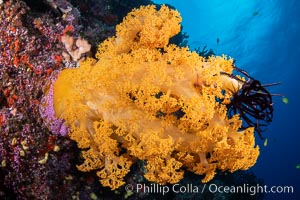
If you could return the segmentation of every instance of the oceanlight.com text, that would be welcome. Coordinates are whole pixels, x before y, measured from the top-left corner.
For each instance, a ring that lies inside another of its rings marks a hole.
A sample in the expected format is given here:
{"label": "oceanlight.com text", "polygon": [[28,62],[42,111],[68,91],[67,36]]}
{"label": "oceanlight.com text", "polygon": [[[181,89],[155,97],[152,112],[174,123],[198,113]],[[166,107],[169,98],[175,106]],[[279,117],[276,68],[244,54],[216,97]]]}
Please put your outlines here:
{"label": "oceanlight.com text", "polygon": [[250,195],[255,195],[259,193],[266,193],[264,194],[273,193],[285,193],[287,194],[295,192],[293,186],[271,186],[256,184],[258,185],[253,185],[245,184],[237,186],[225,186],[214,184],[209,184],[208,188],[209,192],[214,193],[246,193]]}

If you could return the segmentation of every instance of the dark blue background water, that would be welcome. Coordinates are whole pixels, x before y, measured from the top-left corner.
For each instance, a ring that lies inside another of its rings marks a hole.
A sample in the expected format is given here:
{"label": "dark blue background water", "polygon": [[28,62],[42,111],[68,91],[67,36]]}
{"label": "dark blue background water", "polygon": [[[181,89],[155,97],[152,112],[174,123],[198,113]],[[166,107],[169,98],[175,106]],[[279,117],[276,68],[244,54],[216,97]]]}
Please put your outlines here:
{"label": "dark blue background water", "polygon": [[254,77],[264,83],[280,82],[284,83],[271,89],[271,93],[281,93],[288,98],[289,102],[288,104],[283,103],[281,97],[274,98],[274,118],[272,123],[263,135],[269,139],[266,148],[258,138],[257,143],[261,149],[261,154],[255,166],[251,168],[259,178],[263,178],[268,187],[275,186],[293,186],[294,190],[294,194],[290,195],[286,194],[265,194],[266,199],[300,199],[300,169],[296,169],[296,165],[300,163],[300,132],[299,128],[300,124],[300,82],[299,77],[300,69],[300,0],[294,0],[178,0],[157,0],[156,3],[167,3],[177,7],[183,18],[183,31],[189,35],[189,44],[192,50],[198,46],[211,48],[218,54],[225,54],[234,58],[238,67],[246,70]]}

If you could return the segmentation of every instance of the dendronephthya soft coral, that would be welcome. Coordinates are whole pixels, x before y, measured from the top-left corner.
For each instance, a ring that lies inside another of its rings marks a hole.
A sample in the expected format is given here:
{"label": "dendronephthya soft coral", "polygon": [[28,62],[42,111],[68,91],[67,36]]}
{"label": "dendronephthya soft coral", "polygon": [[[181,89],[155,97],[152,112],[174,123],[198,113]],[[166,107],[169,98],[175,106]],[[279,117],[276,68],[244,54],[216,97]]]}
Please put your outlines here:
{"label": "dendronephthya soft coral", "polygon": [[146,171],[145,176],[148,180],[163,184],[178,182],[183,176],[183,167],[197,174],[205,175],[202,181],[207,182],[214,177],[216,169],[234,171],[241,169],[245,170],[254,165],[259,154],[259,149],[254,142],[254,127],[240,130],[242,122],[237,114],[228,119],[226,105],[230,100],[232,93],[242,87],[241,82],[227,75],[232,75],[233,65],[233,60],[218,56],[206,59],[191,51],[187,48],[181,48],[168,43],[169,39],[180,31],[181,18],[178,12],[163,6],[158,10],[153,6],[146,6],[132,11],[117,28],[116,36],[108,39],[100,45],[97,55],[97,60],[89,59],[81,63],[79,68],[66,69],[61,71],[56,81],[53,85],[54,95],[54,106],[56,117],[64,120],[70,128],[70,137],[78,143],[79,148],[83,148],[84,163],[78,166],[80,170],[85,171],[96,170],[102,184],[115,189],[124,184],[123,178],[129,172],[131,164],[138,159],[146,161]]}

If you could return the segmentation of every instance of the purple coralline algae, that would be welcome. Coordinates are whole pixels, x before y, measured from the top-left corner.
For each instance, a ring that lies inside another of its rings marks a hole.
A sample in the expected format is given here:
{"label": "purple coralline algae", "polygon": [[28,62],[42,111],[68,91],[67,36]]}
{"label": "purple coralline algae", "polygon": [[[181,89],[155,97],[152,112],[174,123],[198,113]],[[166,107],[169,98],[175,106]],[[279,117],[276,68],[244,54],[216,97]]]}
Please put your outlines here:
{"label": "purple coralline algae", "polygon": [[[54,99],[53,84],[50,83],[47,90],[49,91],[45,91],[44,95],[41,101],[40,109],[39,109],[41,117],[44,119],[44,122],[51,132],[55,134],[59,134],[63,136],[65,136],[68,134],[69,130],[69,128],[65,125],[64,120],[56,118],[55,115],[55,113],[53,101]],[[54,79],[50,82],[54,82],[56,78],[53,78]]]}

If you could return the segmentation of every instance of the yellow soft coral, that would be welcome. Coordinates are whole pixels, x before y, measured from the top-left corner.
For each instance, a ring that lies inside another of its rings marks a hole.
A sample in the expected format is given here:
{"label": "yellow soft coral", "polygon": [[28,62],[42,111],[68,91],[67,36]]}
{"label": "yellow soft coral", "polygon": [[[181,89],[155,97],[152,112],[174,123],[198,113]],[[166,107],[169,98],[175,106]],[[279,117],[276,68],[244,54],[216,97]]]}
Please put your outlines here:
{"label": "yellow soft coral", "polygon": [[67,69],[63,70],[54,84],[54,106],[57,117],[65,120],[71,129],[70,137],[77,142],[79,147],[83,149],[83,157],[86,161],[77,167],[83,171],[97,170],[102,184],[115,189],[124,183],[123,177],[128,173],[133,162],[139,159],[146,161],[146,170],[145,177],[149,180],[163,184],[168,183],[177,183],[183,176],[183,167],[198,174],[205,175],[203,182],[211,180],[217,169],[233,171],[250,168],[255,163],[260,150],[254,145],[253,127],[240,132],[241,121],[237,115],[228,119],[226,106],[215,99],[229,99],[228,95],[232,91],[241,87],[240,83],[233,79],[223,76],[221,71],[231,75],[233,68],[233,60],[225,57],[212,57],[206,60],[187,48],[181,48],[174,45],[168,45],[169,39],[180,31],[180,24],[181,18],[178,12],[163,6],[158,10],[153,6],[146,6],[132,11],[117,28],[116,37],[109,38],[100,45],[97,55],[98,61],[91,59],[82,62],[79,68]]}

